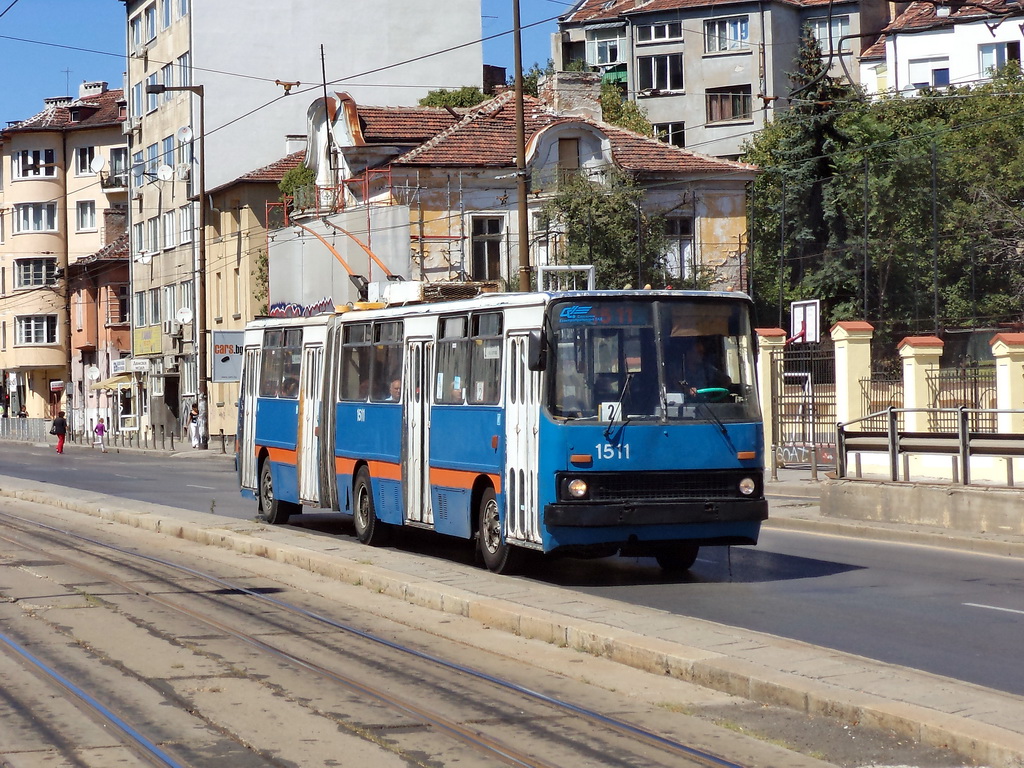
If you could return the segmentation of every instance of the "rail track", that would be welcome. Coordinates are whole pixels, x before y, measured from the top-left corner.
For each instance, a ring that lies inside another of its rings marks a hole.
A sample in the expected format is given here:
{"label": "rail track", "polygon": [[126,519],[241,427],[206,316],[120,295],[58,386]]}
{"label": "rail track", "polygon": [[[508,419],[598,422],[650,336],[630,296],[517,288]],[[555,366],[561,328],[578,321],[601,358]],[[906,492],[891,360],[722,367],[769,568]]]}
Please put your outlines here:
{"label": "rail track", "polygon": [[[497,764],[551,768],[574,762],[613,766],[710,766],[744,768],[742,764],[689,743],[685,740],[524,685],[501,674],[492,674],[391,637],[386,637],[302,604],[302,594],[286,600],[273,594],[279,588],[241,576],[230,578],[10,513],[0,511],[1,539],[13,551],[28,552],[65,571],[64,580],[93,592],[108,590],[111,594],[99,601],[120,611],[137,611],[138,600],[150,604],[134,620],[144,623],[154,609],[196,628],[187,630],[188,642],[213,646],[240,675],[262,678],[256,667],[285,665],[291,673],[308,675],[316,682],[305,682],[323,713],[331,707],[350,711],[352,722],[338,723],[342,730],[370,741],[407,762],[436,765],[458,757],[462,764]],[[159,727],[155,734],[103,699],[105,694],[72,681],[7,634],[0,634],[0,645],[105,723],[147,764],[172,766],[201,764],[203,758],[179,736]],[[285,755],[251,745],[246,748],[270,765],[296,764]],[[189,706],[180,695],[166,699],[173,706]],[[237,643],[228,661],[223,638]],[[214,713],[203,714],[208,725],[218,721]],[[239,656],[237,642],[249,650]]]}

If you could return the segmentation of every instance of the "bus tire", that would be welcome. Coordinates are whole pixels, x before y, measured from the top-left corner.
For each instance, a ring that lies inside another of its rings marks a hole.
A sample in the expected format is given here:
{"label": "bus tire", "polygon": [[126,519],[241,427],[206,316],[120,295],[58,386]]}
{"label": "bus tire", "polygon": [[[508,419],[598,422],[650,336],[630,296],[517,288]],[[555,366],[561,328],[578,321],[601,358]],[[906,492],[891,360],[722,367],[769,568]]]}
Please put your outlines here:
{"label": "bus tire", "polygon": [[272,525],[287,523],[291,513],[291,505],[278,499],[274,493],[273,486],[272,474],[269,460],[262,462],[260,473],[259,490],[259,506],[261,519]]}
{"label": "bus tire", "polygon": [[478,544],[480,555],[487,569],[494,573],[503,574],[513,573],[521,567],[522,553],[519,549],[509,545],[502,537],[500,514],[494,490],[488,486],[481,494],[478,509]]}
{"label": "bus tire", "polygon": [[656,561],[663,571],[670,574],[682,574],[689,570],[694,564],[697,558],[700,545],[684,543],[673,546],[656,554]]}
{"label": "bus tire", "polygon": [[381,546],[387,543],[390,533],[387,524],[381,522],[375,513],[375,509],[370,475],[367,467],[362,467],[358,472],[355,480],[353,497],[354,501],[353,512],[356,535],[360,542],[370,546]]}

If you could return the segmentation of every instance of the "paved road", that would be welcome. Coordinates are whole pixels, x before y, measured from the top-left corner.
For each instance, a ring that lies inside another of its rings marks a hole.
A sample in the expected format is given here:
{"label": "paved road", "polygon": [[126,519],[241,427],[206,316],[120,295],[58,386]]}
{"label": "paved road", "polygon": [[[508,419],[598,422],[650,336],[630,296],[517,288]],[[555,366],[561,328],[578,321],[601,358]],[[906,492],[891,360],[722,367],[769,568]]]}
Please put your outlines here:
{"label": "paved road", "polygon": [[[1024,625],[1024,560],[777,530],[765,530],[759,547],[706,548],[688,577],[668,582],[652,560],[615,558],[598,561],[555,559],[536,564],[530,575],[538,581],[597,596],[768,633],[918,669],[1017,694],[1024,694],[1024,667],[1019,662],[1019,638]],[[231,461],[214,454],[170,457],[127,453],[102,455],[82,449],[59,458],[43,448],[0,445],[0,473],[33,479],[243,519],[253,519],[256,504],[238,497]],[[416,553],[464,562],[473,561],[467,543],[409,531],[397,544]],[[297,526],[328,535],[352,536],[351,522],[337,514],[308,514],[294,519]]]}

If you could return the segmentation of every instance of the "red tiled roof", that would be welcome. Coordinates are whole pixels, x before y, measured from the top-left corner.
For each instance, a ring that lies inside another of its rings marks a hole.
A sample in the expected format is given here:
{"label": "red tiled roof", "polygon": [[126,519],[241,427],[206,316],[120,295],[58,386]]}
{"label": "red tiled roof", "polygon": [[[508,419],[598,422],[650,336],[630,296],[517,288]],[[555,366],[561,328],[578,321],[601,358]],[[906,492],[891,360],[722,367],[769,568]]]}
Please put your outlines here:
{"label": "red tiled roof", "polygon": [[285,173],[301,165],[305,156],[305,150],[299,150],[288,155],[283,158],[261,168],[250,171],[237,178],[233,183],[242,182],[277,183],[281,181]]}
{"label": "red tiled roof", "polygon": [[[719,6],[744,2],[749,0],[585,0],[559,19],[561,24],[609,22],[632,15],[664,12],[668,11]],[[812,7],[828,5],[831,0],[776,0],[782,4],[797,7]],[[840,2],[855,2],[855,0],[840,0]]]}
{"label": "red tiled roof", "polygon": [[455,124],[467,113],[467,109],[454,109],[455,115],[443,108],[412,107],[388,107],[358,106],[357,111],[363,136],[368,144],[417,144],[425,141]]}
{"label": "red tiled roof", "polygon": [[129,233],[125,231],[112,241],[98,251],[73,262],[72,267],[79,266],[85,266],[100,261],[114,261],[127,260],[129,253]]}
{"label": "red tiled roof", "polygon": [[[29,118],[6,128],[4,133],[26,130],[71,130],[100,127],[124,122],[118,102],[123,102],[123,92],[120,88],[57,104],[49,104],[44,110]],[[72,110],[79,110],[81,119],[75,123],[71,121]]]}
{"label": "red tiled roof", "polygon": [[[939,6],[918,0],[912,3],[895,19],[889,24],[885,31],[889,33],[905,31],[912,31],[935,27],[941,28],[963,23],[978,21],[985,19],[995,19],[1024,16],[1024,7],[1016,2],[1006,2],[1002,0],[992,0],[992,2],[980,2],[976,5],[969,5],[952,2],[942,7],[951,9],[949,15],[944,17],[937,16],[936,10]],[[985,8],[977,7],[984,4]]]}
{"label": "red tiled roof", "polygon": [[[514,94],[509,92],[487,102],[468,114],[461,122],[395,160],[396,165],[456,167],[511,167],[515,165],[515,125]],[[756,166],[706,156],[591,119],[552,114],[536,99],[527,97],[524,101],[525,129],[527,144],[539,130],[563,122],[585,122],[602,131],[610,139],[614,161],[623,169],[636,172],[673,173],[756,172]]]}

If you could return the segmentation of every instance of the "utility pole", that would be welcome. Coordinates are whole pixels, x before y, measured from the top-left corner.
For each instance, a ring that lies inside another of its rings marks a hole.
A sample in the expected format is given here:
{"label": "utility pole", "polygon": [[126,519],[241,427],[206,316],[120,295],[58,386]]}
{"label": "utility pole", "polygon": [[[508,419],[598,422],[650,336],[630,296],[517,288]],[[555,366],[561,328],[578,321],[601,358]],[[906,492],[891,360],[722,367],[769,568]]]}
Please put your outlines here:
{"label": "utility pole", "polygon": [[516,111],[516,148],[519,260],[519,290],[526,292],[531,289],[531,268],[529,248],[528,187],[526,171],[525,129],[521,33],[519,0],[513,0],[514,68],[515,73],[514,88]]}

